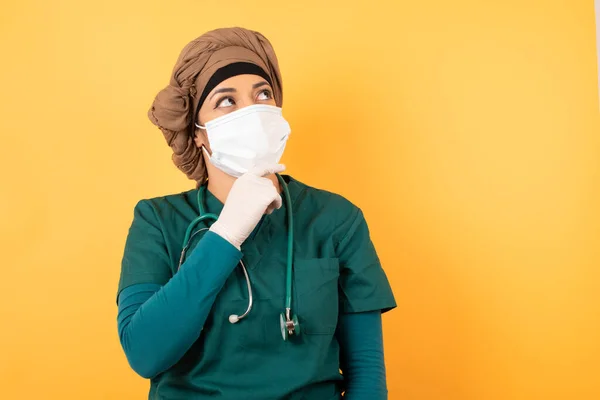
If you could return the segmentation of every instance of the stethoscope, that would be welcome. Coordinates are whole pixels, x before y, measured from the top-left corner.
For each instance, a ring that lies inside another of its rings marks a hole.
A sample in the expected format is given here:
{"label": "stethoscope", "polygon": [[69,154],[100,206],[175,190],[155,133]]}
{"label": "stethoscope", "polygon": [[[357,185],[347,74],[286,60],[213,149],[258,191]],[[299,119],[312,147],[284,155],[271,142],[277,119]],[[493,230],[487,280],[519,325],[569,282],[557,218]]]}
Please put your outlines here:
{"label": "stethoscope", "polygon": [[[276,174],[283,191],[286,203],[288,231],[286,283],[285,308],[284,312],[280,313],[280,327],[283,339],[287,341],[290,336],[300,334],[300,327],[297,316],[292,313],[291,305],[292,293],[293,265],[293,244],[294,240],[293,231],[293,216],[291,199],[287,185],[280,175]],[[207,231],[209,227],[203,228],[192,233],[193,229],[201,222],[215,222],[218,218],[217,214],[210,213],[206,213],[204,207],[205,199],[206,185],[202,185],[198,190],[197,199],[199,211],[199,215],[189,224],[185,234],[178,269],[180,268],[184,261],[186,253],[191,243],[193,237],[199,233]],[[246,279],[248,295],[248,306],[245,312],[241,315],[233,314],[228,317],[230,323],[235,324],[248,315],[252,309],[253,305],[253,294],[251,282],[248,274],[247,269],[242,260],[239,261]]]}

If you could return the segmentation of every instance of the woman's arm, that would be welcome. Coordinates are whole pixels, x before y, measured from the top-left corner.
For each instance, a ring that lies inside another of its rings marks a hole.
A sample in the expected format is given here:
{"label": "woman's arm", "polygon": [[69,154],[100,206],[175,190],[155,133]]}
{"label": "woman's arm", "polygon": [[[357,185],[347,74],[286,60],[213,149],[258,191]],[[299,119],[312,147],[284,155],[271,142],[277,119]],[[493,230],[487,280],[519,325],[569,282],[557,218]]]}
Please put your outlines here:
{"label": "woman's arm", "polygon": [[151,378],[168,369],[179,360],[198,338],[217,295],[242,257],[241,252],[214,232],[207,232],[175,275],[163,286],[155,284],[136,284],[122,290],[119,296],[118,330],[121,343],[131,367],[142,377]]}
{"label": "woman's arm", "polygon": [[383,351],[383,342],[381,312],[376,310],[371,312],[340,314],[337,336],[340,345],[341,359],[341,367],[345,382],[345,392],[344,399],[353,400],[387,400],[386,374]]}
{"label": "woman's arm", "polygon": [[242,244],[254,229],[263,215],[281,207],[282,198],[267,175],[283,171],[284,166],[275,164],[254,169],[236,180],[231,189],[220,215],[175,275],[170,278],[170,260],[155,205],[147,201],[140,201],[134,210],[134,219],[128,236],[122,267],[120,286],[118,319],[120,340],[132,368],[143,377],[151,378],[171,367],[185,354],[197,339],[216,298],[231,273],[243,256],[240,250]]}

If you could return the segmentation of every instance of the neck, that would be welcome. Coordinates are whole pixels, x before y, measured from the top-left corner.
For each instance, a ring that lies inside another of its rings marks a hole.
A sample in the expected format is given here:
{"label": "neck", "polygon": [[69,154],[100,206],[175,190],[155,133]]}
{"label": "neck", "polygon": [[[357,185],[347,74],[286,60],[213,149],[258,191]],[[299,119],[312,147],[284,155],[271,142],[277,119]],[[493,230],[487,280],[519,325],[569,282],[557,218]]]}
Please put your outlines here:
{"label": "neck", "polygon": [[[211,164],[205,156],[205,161],[209,178],[207,190],[224,205],[233,185],[237,179],[237,178],[231,176],[220,170]],[[282,190],[278,179],[275,174],[270,174],[264,178],[271,179],[279,194]]]}
{"label": "neck", "polygon": [[232,187],[235,182],[236,178],[228,175],[219,170],[215,173],[211,173],[209,168],[208,176],[209,176],[207,188],[209,192],[223,204],[225,204],[227,198]]}

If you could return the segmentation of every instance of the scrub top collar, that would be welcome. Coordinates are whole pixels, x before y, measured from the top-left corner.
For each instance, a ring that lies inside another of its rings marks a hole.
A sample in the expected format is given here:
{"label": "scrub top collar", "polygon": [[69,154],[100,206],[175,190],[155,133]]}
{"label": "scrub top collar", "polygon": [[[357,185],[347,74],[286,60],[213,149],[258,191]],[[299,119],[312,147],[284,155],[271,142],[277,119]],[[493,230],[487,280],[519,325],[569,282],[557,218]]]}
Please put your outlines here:
{"label": "scrub top collar", "polygon": [[[267,249],[262,248],[254,239],[260,233],[261,238],[260,243],[269,243],[275,234],[283,232],[287,232],[287,205],[284,197],[281,209],[275,210],[272,214],[263,216],[246,241],[242,246],[242,250],[246,259],[245,262],[248,270],[254,270],[260,263]],[[287,175],[282,175],[283,180],[287,183],[292,205],[294,211],[296,202],[303,190],[302,185],[291,177]],[[207,212],[219,215],[224,206],[208,189],[206,192],[205,205]],[[197,190],[193,190],[193,195],[195,199],[197,195]]]}
{"label": "scrub top collar", "polygon": [[[206,190],[205,201],[205,207],[208,213],[213,213],[219,216],[224,206],[222,202],[215,197],[209,190]],[[301,188],[298,182],[289,175],[281,175],[284,180],[288,185],[288,189],[291,197],[292,209],[293,209],[297,199],[301,192]],[[272,217],[272,219],[285,221],[286,202],[284,197],[283,202],[283,205],[280,209],[276,210],[268,217]],[[197,190],[193,190],[193,194],[195,200],[197,197]],[[283,198],[283,191],[282,196]]]}

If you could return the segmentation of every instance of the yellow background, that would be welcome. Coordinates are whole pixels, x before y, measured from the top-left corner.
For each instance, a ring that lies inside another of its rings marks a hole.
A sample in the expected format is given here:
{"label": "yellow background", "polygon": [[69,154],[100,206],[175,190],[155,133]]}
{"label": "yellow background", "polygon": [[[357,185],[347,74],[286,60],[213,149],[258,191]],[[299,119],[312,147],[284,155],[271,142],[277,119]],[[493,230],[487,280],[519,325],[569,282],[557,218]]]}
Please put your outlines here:
{"label": "yellow background", "polygon": [[124,242],[136,200],[187,190],[193,186],[173,165],[162,135],[145,117],[155,93],[165,85],[180,49],[190,40],[213,27],[240,25],[262,31],[275,44],[284,77],[284,111],[294,130],[285,159],[289,173],[310,184],[344,194],[363,209],[400,306],[383,319],[390,399],[490,400],[523,399],[600,399],[600,130],[593,0],[413,1],[364,2],[332,1],[64,1],[3,1],[0,17],[1,151],[0,236],[3,254],[0,284],[0,399],[143,399],[149,385],[129,369],[117,339],[115,294]]}

